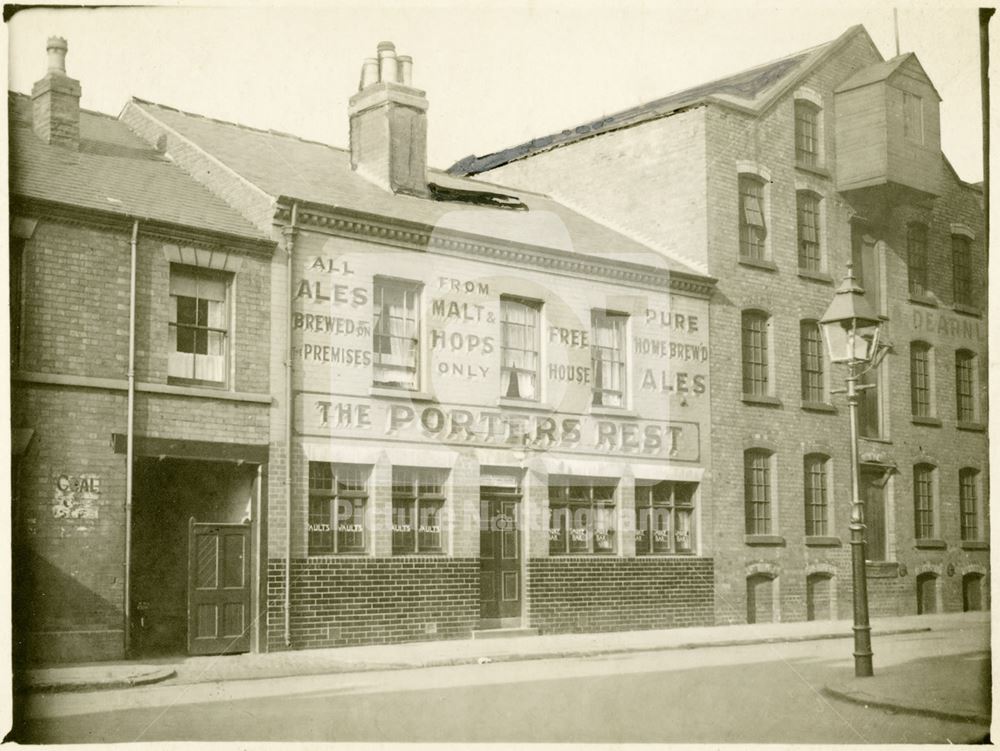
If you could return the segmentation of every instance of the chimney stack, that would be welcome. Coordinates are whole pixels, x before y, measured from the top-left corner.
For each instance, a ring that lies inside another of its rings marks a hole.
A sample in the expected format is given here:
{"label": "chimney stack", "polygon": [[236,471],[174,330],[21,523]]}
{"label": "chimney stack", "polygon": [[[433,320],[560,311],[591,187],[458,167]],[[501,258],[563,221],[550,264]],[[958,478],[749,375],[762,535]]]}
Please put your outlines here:
{"label": "chimney stack", "polygon": [[67,41],[60,37],[50,37],[47,42],[48,70],[45,77],[35,83],[32,89],[33,117],[33,127],[36,134],[46,143],[65,146],[75,149],[79,148],[79,104],[81,89],[79,82],[66,76],[65,59],[68,49]]}
{"label": "chimney stack", "polygon": [[359,91],[349,101],[351,163],[353,169],[385,189],[397,193],[425,196],[429,194],[426,178],[426,137],[428,104],[424,92],[412,87],[412,57],[396,55],[395,46],[390,42],[380,42],[377,49],[377,58],[367,58],[363,63]]}

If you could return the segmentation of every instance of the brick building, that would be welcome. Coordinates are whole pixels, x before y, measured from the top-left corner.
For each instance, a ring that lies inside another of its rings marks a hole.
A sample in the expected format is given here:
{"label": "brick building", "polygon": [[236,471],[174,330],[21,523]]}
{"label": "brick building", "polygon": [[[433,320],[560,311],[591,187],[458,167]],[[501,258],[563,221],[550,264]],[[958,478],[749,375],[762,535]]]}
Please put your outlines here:
{"label": "brick building", "polygon": [[892,349],[868,380],[861,407],[861,485],[867,512],[868,587],[873,615],[988,608],[988,525],[986,253],[981,188],[961,181],[940,149],[939,95],[912,52],[885,61],[860,25],[824,45],[497,153],[464,159],[448,171],[538,189],[719,279],[711,305],[710,337],[714,369],[711,396],[711,525],[702,528],[704,544],[716,563],[716,622],[848,617],[851,613],[849,432],[840,371],[830,367],[816,327],[849,260],[880,316]]}
{"label": "brick building", "polygon": [[[258,301],[268,296],[274,242],[114,118],[79,108],[80,84],[65,73],[66,42],[50,39],[48,71],[28,95],[9,95],[11,150],[11,229],[10,248],[13,495],[13,562],[15,649],[18,659],[55,660],[117,658],[124,654],[127,642],[144,649],[184,647],[189,522],[228,522],[237,536],[226,544],[226,562],[242,575],[243,545],[260,532],[255,511],[268,453],[270,318]],[[252,614],[229,608],[227,627],[240,633]]]}
{"label": "brick building", "polygon": [[[469,636],[480,628],[534,628],[547,632],[711,624],[716,580],[702,529],[711,529],[708,360],[710,276],[543,195],[452,176],[426,167],[427,100],[411,83],[411,61],[386,44],[366,63],[349,111],[351,149],[345,150],[132,99],[117,119],[64,106],[61,126],[80,135],[52,144],[38,100],[13,94],[15,228],[24,238],[13,268],[20,352],[15,371],[15,436],[20,438],[16,509],[25,620],[18,630],[36,659],[78,659],[150,653],[267,650]],[[79,93],[59,61],[39,86]],[[130,298],[135,301],[134,369],[129,363]],[[130,297],[130,256],[136,259],[135,292]]]}

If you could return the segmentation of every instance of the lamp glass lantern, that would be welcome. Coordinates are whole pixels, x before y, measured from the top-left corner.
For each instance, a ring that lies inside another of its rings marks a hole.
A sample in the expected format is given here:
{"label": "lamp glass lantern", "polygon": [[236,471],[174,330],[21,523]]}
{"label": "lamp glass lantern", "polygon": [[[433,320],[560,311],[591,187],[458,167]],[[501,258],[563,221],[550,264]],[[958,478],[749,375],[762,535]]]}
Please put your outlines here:
{"label": "lamp glass lantern", "polygon": [[823,331],[831,362],[854,364],[868,362],[873,359],[878,350],[881,323],[865,296],[864,291],[856,282],[849,264],[847,275],[838,289],[830,305],[819,322]]}

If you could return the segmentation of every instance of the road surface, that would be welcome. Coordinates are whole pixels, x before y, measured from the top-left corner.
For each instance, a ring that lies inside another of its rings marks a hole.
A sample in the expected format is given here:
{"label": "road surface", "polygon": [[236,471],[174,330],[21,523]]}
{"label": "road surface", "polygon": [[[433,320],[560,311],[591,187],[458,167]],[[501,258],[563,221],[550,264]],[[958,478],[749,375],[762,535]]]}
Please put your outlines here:
{"label": "road surface", "polygon": [[[16,739],[36,743],[88,743],[132,741],[216,741],[493,742],[926,743],[970,743],[985,738],[987,726],[899,714],[840,701],[823,695],[823,685],[850,676],[853,668],[849,638],[796,643],[676,650],[596,657],[497,663],[421,669],[186,685],[162,685],[124,690],[34,696],[25,704]],[[946,672],[950,660],[988,660],[986,625],[980,633],[941,631],[878,638],[874,646],[876,671],[920,659],[940,661],[934,670]]]}

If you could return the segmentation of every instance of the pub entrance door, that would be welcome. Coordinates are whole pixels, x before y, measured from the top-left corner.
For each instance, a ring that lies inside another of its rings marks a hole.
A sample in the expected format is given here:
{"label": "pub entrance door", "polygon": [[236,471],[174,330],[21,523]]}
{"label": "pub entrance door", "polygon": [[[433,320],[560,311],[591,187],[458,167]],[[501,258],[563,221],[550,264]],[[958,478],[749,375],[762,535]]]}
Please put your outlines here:
{"label": "pub entrance door", "polygon": [[519,527],[519,519],[521,498],[519,489],[507,487],[483,486],[480,490],[480,579],[481,616],[484,626],[499,626],[514,625],[511,619],[519,619],[521,615],[521,547]]}

